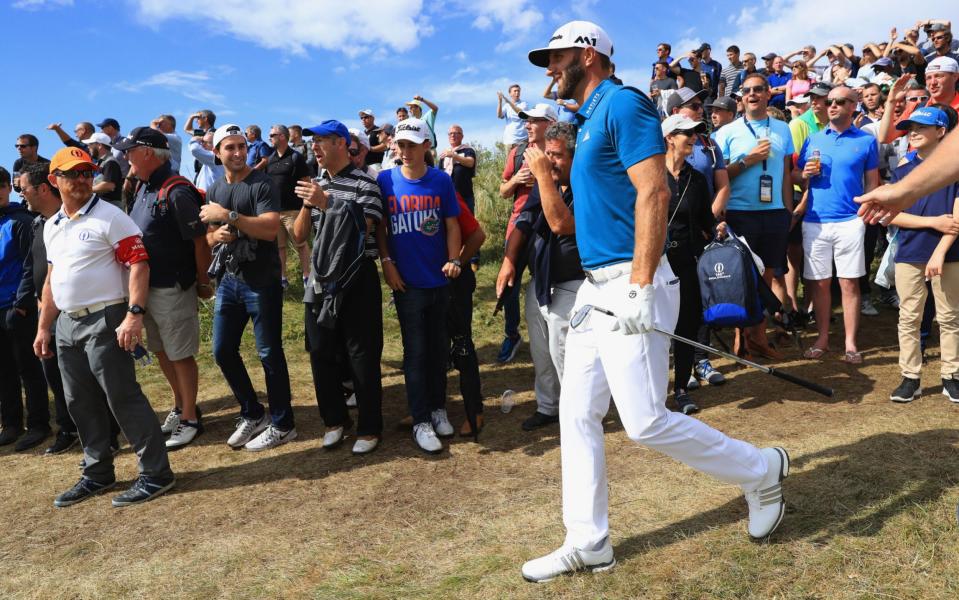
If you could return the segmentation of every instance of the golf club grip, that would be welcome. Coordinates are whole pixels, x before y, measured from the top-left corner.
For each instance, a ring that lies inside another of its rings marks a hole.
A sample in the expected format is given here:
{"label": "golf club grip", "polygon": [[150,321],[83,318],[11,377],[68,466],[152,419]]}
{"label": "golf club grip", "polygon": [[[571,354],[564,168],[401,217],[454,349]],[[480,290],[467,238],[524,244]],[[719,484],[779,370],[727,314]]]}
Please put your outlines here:
{"label": "golf club grip", "polygon": [[832,389],[803,379],[786,372],[770,367],[769,374],[789,382],[803,387],[827,397],[832,397],[834,393]]}

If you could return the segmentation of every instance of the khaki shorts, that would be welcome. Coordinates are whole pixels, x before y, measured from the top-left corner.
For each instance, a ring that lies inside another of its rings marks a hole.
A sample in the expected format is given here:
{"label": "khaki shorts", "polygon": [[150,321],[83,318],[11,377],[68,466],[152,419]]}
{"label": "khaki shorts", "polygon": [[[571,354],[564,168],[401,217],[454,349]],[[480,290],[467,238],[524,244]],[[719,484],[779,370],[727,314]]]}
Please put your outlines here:
{"label": "khaki shorts", "polygon": [[147,336],[147,349],[151,352],[164,352],[172,362],[195,356],[199,351],[199,331],[198,300],[195,283],[186,289],[181,289],[178,285],[171,288],[151,288],[148,297],[147,311],[143,318]]}
{"label": "khaki shorts", "polygon": [[[288,243],[295,248],[298,249],[302,248],[306,246],[306,240],[299,244],[295,242],[295,238],[293,232],[293,228],[295,220],[300,211],[298,210],[293,210],[289,211],[280,211],[281,225],[286,231]],[[281,251],[285,251],[285,248],[281,248]]]}

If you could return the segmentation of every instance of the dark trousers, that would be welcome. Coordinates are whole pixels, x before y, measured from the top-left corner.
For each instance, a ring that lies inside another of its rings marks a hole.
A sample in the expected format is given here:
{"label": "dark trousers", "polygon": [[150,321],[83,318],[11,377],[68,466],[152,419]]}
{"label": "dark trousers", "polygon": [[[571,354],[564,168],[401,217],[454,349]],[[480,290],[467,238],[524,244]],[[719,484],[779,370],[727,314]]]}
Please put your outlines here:
{"label": "dark trousers", "polygon": [[67,404],[77,429],[84,452],[84,476],[99,482],[114,481],[113,456],[110,444],[113,434],[109,413],[113,414],[139,459],[140,474],[165,480],[173,476],[168,460],[165,442],[157,417],[137,382],[133,357],[118,345],[115,331],[127,314],[125,305],[118,304],[84,317],[74,319],[62,312],[58,319],[56,341]]}
{"label": "dark trousers", "polygon": [[25,392],[27,412],[26,424],[28,429],[49,429],[50,416],[46,384],[40,362],[33,350],[33,343],[37,329],[37,312],[31,309],[24,317],[11,308],[0,310],[0,419],[4,428],[22,429],[24,416],[22,392]]}
{"label": "dark trousers", "polygon": [[[674,266],[670,260],[674,273],[680,279],[680,303],[678,320],[675,330],[676,335],[696,340],[702,324],[702,308],[699,284],[695,262],[683,260],[677,260]],[[677,341],[674,345],[674,390],[685,390],[692,372],[694,361],[694,347]]]}
{"label": "dark trousers", "polygon": [[72,433],[76,433],[76,426],[70,416],[68,411],[64,394],[64,390],[56,352],[56,342],[55,336],[50,348],[53,353],[51,358],[41,360],[42,370],[47,384],[54,397],[55,420],[60,430]]}
{"label": "dark trousers", "polygon": [[282,430],[289,430],[294,426],[289,375],[282,343],[282,289],[279,280],[267,287],[253,288],[240,279],[228,274],[223,276],[217,287],[213,328],[213,355],[241,408],[241,414],[244,418],[256,420],[262,417],[264,409],[257,396],[239,351],[241,339],[247,322],[252,319],[256,348],[264,372],[272,424]]}
{"label": "dark trousers", "polygon": [[403,369],[409,408],[414,424],[431,422],[431,412],[445,406],[449,344],[447,333],[447,314],[449,303],[449,291],[447,285],[436,288],[415,288],[407,287],[405,292],[394,291],[394,299],[401,330],[403,346]]}
{"label": "dark trousers", "polygon": [[373,260],[366,260],[358,272],[352,286],[345,293],[335,328],[320,327],[317,323],[317,312],[313,304],[305,304],[306,349],[309,353],[315,392],[321,416],[326,426],[332,428],[345,425],[348,420],[348,413],[341,385],[344,375],[352,379],[357,402],[358,420],[356,432],[358,436],[380,436],[383,430],[381,363],[383,344],[382,294],[377,268]]}
{"label": "dark trousers", "polygon": [[475,273],[468,267],[461,270],[461,275],[450,282],[450,303],[447,322],[451,344],[450,353],[450,363],[460,372],[460,390],[465,405],[470,406],[477,415],[483,411],[478,359],[472,337],[473,294],[476,286]]}
{"label": "dark trousers", "polygon": [[865,274],[859,279],[859,283],[861,294],[864,300],[871,292],[870,283],[871,267],[876,254],[877,243],[878,243],[881,226],[877,224],[870,225],[865,225],[864,242]]}
{"label": "dark trousers", "polygon": [[505,321],[504,332],[507,337],[515,338],[519,336],[520,314],[519,298],[520,296],[520,285],[521,273],[516,279],[512,287],[506,286],[503,293],[504,297],[503,308],[504,317]]}

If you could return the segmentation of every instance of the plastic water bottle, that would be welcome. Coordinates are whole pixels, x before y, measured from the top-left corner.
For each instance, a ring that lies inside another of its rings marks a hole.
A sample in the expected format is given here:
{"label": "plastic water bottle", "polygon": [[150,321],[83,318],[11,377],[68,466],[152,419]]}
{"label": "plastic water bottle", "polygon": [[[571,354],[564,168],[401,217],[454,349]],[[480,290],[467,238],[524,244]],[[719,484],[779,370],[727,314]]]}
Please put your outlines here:
{"label": "plastic water bottle", "polygon": [[506,389],[501,396],[500,409],[502,413],[507,414],[513,409],[514,405],[514,391],[510,389]]}

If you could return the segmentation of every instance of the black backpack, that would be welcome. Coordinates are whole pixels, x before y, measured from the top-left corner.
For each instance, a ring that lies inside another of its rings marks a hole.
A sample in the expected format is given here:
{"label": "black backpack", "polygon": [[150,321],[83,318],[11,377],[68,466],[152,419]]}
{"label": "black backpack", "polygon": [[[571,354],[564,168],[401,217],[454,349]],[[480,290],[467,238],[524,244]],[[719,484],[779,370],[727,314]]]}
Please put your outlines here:
{"label": "black backpack", "polygon": [[348,201],[336,201],[331,199],[328,208],[322,212],[317,227],[317,235],[312,254],[314,290],[316,295],[317,315],[317,324],[329,328],[335,327],[344,292],[350,288],[365,256],[366,230],[366,221],[362,206],[356,202]]}

